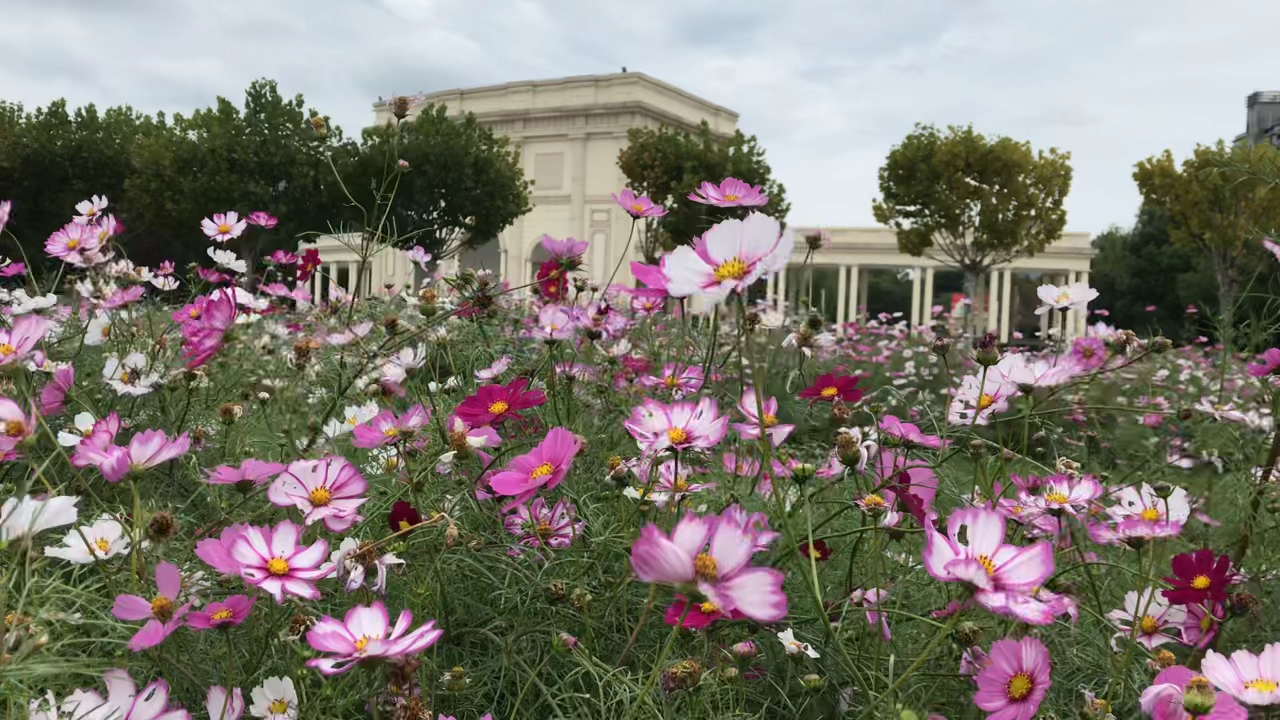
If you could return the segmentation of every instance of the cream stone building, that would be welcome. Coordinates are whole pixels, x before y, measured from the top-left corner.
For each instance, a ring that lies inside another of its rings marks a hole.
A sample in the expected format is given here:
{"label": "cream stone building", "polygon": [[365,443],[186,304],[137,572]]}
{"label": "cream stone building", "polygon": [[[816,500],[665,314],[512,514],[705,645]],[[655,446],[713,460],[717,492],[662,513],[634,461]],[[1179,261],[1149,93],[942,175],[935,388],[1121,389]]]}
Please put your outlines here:
{"label": "cream stone building", "polygon": [[[514,287],[528,284],[545,255],[537,245],[544,234],[589,240],[585,271],[601,283],[617,270],[616,283],[632,284],[628,261],[640,259],[638,238],[627,239],[633,221],[610,197],[628,182],[616,164],[630,128],[656,128],[664,125],[693,128],[705,120],[716,134],[728,136],[737,129],[738,113],[644,74],[627,72],[606,75],[582,76],[425,93],[411,98],[411,114],[427,103],[443,104],[452,117],[469,113],[495,132],[510,138],[531,186],[531,210],[489,243],[452,260],[451,265],[491,269]],[[939,261],[899,254],[894,233],[886,227],[824,228],[832,243],[815,254],[810,269],[802,267],[806,250],[799,241],[788,271],[766,279],[765,295],[775,305],[794,309],[801,297],[800,286],[814,272],[829,280],[820,303],[830,320],[840,325],[855,319],[868,307],[868,273],[883,269],[908,270],[911,298],[908,319],[913,325],[926,325],[935,302],[934,279],[945,267]],[[1042,253],[993,269],[977,301],[984,306],[987,326],[1006,341],[1028,323],[1033,301],[1024,301],[1028,288],[1043,282],[1087,281],[1093,254],[1088,233],[1067,232]],[[317,300],[328,283],[354,288],[356,254],[344,244],[355,239],[329,236],[308,246],[318,247],[327,265],[313,287]],[[414,285],[423,273],[400,252],[383,249],[374,257],[363,287]],[[374,104],[374,123],[394,122],[389,99]],[[1085,332],[1085,316],[1073,312],[1066,330],[1073,336]],[[798,238],[811,229],[796,227]]]}

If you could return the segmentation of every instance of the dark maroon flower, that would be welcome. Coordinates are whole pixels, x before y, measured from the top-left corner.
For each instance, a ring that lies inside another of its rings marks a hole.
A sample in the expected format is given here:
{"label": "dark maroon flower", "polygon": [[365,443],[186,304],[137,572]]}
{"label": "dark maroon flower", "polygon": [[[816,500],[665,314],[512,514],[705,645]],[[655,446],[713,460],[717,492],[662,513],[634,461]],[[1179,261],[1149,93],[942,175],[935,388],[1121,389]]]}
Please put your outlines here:
{"label": "dark maroon flower", "polygon": [[556,260],[548,260],[540,265],[535,278],[537,292],[542,299],[551,302],[558,302],[562,300],[568,291],[568,276],[560,262]]}
{"label": "dark maroon flower", "polygon": [[498,424],[509,418],[519,418],[517,411],[542,405],[547,400],[543,391],[527,391],[528,379],[519,377],[505,386],[496,384],[481,386],[475,393],[464,400],[455,410],[455,414],[472,427]]}
{"label": "dark maroon flower", "polygon": [[422,523],[423,519],[420,513],[407,501],[400,500],[395,502],[388,516],[388,524],[393,532],[403,531]]}
{"label": "dark maroon flower", "polygon": [[827,561],[832,553],[831,549],[824,540],[818,539],[811,544],[807,541],[800,544],[799,549],[800,553],[807,559],[811,558],[820,562]]}
{"label": "dark maroon flower", "polygon": [[317,249],[312,248],[304,251],[301,255],[298,262],[296,276],[296,281],[300,283],[309,280],[312,275],[321,266],[321,260]]}
{"label": "dark maroon flower", "polygon": [[837,399],[847,403],[855,403],[860,400],[863,394],[856,386],[859,380],[859,376],[852,376],[829,374],[824,374],[815,379],[812,385],[798,393],[798,397],[811,399],[811,403],[821,402],[833,402]]}
{"label": "dark maroon flower", "polygon": [[1227,588],[1234,578],[1231,568],[1231,559],[1226,555],[1216,556],[1211,549],[1204,548],[1188,554],[1181,554],[1174,556],[1171,563],[1174,576],[1163,578],[1174,587],[1161,592],[1169,604],[1182,605],[1202,604],[1209,601],[1222,602],[1227,598]]}

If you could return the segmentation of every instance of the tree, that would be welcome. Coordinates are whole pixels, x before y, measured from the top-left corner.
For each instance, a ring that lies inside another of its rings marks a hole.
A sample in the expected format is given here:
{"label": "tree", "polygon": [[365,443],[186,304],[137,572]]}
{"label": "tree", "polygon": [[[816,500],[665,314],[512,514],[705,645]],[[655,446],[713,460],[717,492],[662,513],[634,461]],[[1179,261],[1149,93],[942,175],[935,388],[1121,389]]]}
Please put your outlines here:
{"label": "tree", "polygon": [[[666,206],[670,213],[646,225],[644,253],[646,262],[655,262],[660,251],[690,242],[720,220],[733,217],[742,218],[755,209],[784,221],[791,207],[785,196],[785,187],[775,179],[755,136],[746,136],[739,130],[727,138],[714,135],[705,120],[694,132],[668,126],[657,128],[634,128],[628,131],[628,146],[620,152],[618,163],[632,190]],[[733,177],[753,185],[761,185],[770,199],[767,205],[757,208],[724,208],[709,214],[706,206],[688,200],[686,196],[706,180],[717,183],[727,177]]]}
{"label": "tree", "polygon": [[892,148],[878,176],[882,199],[873,202],[874,218],[896,230],[900,251],[916,256],[928,256],[964,272],[966,292],[978,312],[970,315],[969,328],[981,327],[979,315],[984,304],[978,297],[979,280],[991,267],[1039,252],[1060,236],[1067,219],[1063,204],[1071,183],[1070,155],[1054,149],[1036,152],[1028,144],[1005,137],[985,138],[970,127],[949,127],[945,135],[931,125],[917,125],[902,143]]}
{"label": "tree", "polygon": [[1264,178],[1277,162],[1277,149],[1268,144],[1227,146],[1222,140],[1211,146],[1198,145],[1191,156],[1178,167],[1170,150],[1137,163],[1133,176],[1146,205],[1161,209],[1168,214],[1173,243],[1193,249],[1207,260],[1217,286],[1217,302],[1225,327],[1231,327],[1240,292],[1249,275],[1262,265],[1262,252],[1258,237],[1280,226],[1280,190]]}
{"label": "tree", "polygon": [[456,121],[446,116],[446,106],[427,104],[410,120],[366,129],[359,149],[346,148],[347,157],[340,171],[346,191],[350,193],[344,219],[358,223],[365,232],[375,233],[380,241],[403,247],[418,245],[441,258],[488,242],[530,209],[529,188],[517,152],[505,137],[496,136],[469,113]]}

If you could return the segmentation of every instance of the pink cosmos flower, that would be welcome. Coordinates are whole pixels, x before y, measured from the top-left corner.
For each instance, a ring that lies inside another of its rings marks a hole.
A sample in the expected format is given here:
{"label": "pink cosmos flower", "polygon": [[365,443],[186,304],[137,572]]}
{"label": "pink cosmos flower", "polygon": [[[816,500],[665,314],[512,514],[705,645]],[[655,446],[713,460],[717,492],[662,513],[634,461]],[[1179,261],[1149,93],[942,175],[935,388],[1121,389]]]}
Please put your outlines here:
{"label": "pink cosmos flower", "polygon": [[472,426],[497,425],[509,418],[519,418],[517,411],[539,406],[545,403],[546,397],[542,391],[527,391],[529,381],[525,378],[518,378],[506,385],[487,385],[479,387],[474,394],[465,399],[455,410],[454,414]]}
{"label": "pink cosmos flower", "polygon": [[941,449],[943,445],[941,437],[924,434],[917,425],[903,421],[893,415],[884,415],[879,422],[879,429],[885,435],[896,439],[905,444],[910,444],[937,450]]}
{"label": "pink cosmos flower", "polygon": [[649,265],[635,261],[630,261],[630,268],[634,277],[645,286],[654,290],[661,290],[665,293],[668,288],[668,278],[666,274],[667,260],[669,256],[663,255],[658,265]]}
{"label": "pink cosmos flower", "polygon": [[60,414],[64,408],[66,394],[74,384],[74,366],[68,365],[54,371],[51,380],[41,389],[39,411],[41,415],[48,417]]}
{"label": "pink cosmos flower", "polygon": [[700,295],[718,303],[734,291],[745,293],[750,286],[767,274],[784,269],[794,248],[794,236],[791,232],[783,233],[777,219],[758,213],[752,213],[745,220],[731,219],[716,224],[694,242],[693,246],[681,245],[671,252],[665,269],[668,293],[676,297]]}
{"label": "pink cosmos flower", "polygon": [[139,473],[147,469],[158,466],[187,453],[190,447],[190,440],[187,432],[171,440],[162,430],[146,430],[133,435],[127,447],[115,447],[104,450],[106,457],[96,466],[108,482],[118,482],[130,473]]}
{"label": "pink cosmos flower", "polygon": [[540,308],[534,327],[526,332],[525,336],[530,338],[548,341],[566,340],[573,337],[576,328],[576,324],[571,313],[563,307],[557,304],[547,304]]}
{"label": "pink cosmos flower", "polygon": [[698,203],[722,207],[753,206],[762,206],[768,204],[768,196],[763,193],[761,186],[753,186],[732,177],[727,177],[718,186],[710,182],[704,181],[699,188],[688,195],[688,199]]}
{"label": "pink cosmos flower", "polygon": [[1261,242],[1264,248],[1274,255],[1278,262],[1280,260],[1280,245],[1267,238],[1263,238]]}
{"label": "pink cosmos flower", "polygon": [[337,675],[345,672],[360,662],[382,658],[395,658],[418,654],[438,641],[444,632],[436,629],[434,620],[430,620],[415,630],[407,632],[412,620],[412,612],[403,610],[392,628],[385,606],[381,601],[376,601],[370,606],[357,605],[349,610],[341,621],[329,616],[322,617],[307,633],[307,642],[314,650],[331,656],[307,660],[307,666],[317,668],[323,675]]}
{"label": "pink cosmos flower", "polygon": [[637,383],[648,388],[661,388],[671,395],[674,399],[679,399],[689,394],[695,393],[702,387],[704,378],[702,368],[696,365],[683,365],[676,363],[666,363],[663,368],[661,377],[651,375],[640,378]]}
{"label": "pink cosmos flower", "polygon": [[678,402],[667,405],[647,398],[642,405],[634,407],[630,417],[623,423],[644,452],[653,453],[668,449],[675,451],[690,449],[707,449],[719,443],[727,432],[729,417],[719,415],[716,399],[704,396],[696,405],[688,402]]}
{"label": "pink cosmos flower", "polygon": [[638,196],[629,188],[623,188],[619,193],[611,194],[613,200],[633,218],[652,217],[661,217],[667,214],[666,208],[660,205],[655,205],[648,196]]}
{"label": "pink cosmos flower", "polygon": [[7,224],[11,216],[12,203],[8,200],[0,201],[0,231],[1,233]]}
{"label": "pink cosmos flower", "polygon": [[515,507],[512,512],[505,517],[503,523],[507,532],[520,537],[519,544],[529,547],[559,549],[569,547],[575,538],[582,534],[585,522],[577,519],[575,506],[561,498],[554,507],[548,508],[546,501],[538,496],[529,504],[521,504]]}
{"label": "pink cosmos flower", "polygon": [[[0,267],[0,278],[5,278],[22,276],[26,274],[26,267],[25,263],[17,262],[12,262]],[[0,223],[0,229],[3,229],[3,223]]]}
{"label": "pink cosmos flower", "polygon": [[235,211],[229,211],[225,213],[216,213],[210,218],[204,218],[201,222],[201,229],[208,238],[214,242],[223,243],[240,236],[247,227],[247,220],[241,220]]}
{"label": "pink cosmos flower", "polygon": [[183,355],[187,360],[187,368],[195,368],[204,364],[221,349],[226,333],[234,324],[238,312],[233,293],[226,290],[220,290],[212,294],[197,299],[195,304],[184,309],[187,319],[174,318],[182,323],[183,347]]}
{"label": "pink cosmos flower", "polygon": [[[882,497],[883,503],[890,513],[898,512],[899,508],[909,513],[923,529],[928,523],[927,515],[931,510],[937,493],[938,479],[929,463],[921,458],[911,459],[901,451],[885,448],[876,455],[876,467],[883,486],[877,494]],[[870,501],[876,494],[865,496],[864,500]],[[882,525],[889,526],[889,522]]]}
{"label": "pink cosmos flower", "polygon": [[80,689],[68,696],[61,707],[61,711],[74,720],[191,720],[191,714],[183,709],[169,706],[169,687],[164,680],[158,679],[147,685],[139,692],[132,678],[126,670],[117,668],[104,671],[103,677],[108,693],[106,698],[96,691]]}
{"label": "pink cosmos flower", "polygon": [[638,579],[645,582],[670,585],[696,590],[706,600],[698,606],[703,613],[738,613],[762,623],[778,622],[787,615],[787,598],[782,589],[784,573],[771,568],[749,566],[752,555],[759,550],[761,536],[748,516],[735,506],[716,516],[685,515],[677,524],[669,536],[652,523],[645,526],[631,548],[631,565]]}
{"label": "pink cosmos flower", "polygon": [[1006,521],[1001,513],[983,508],[964,508],[952,512],[948,519],[946,537],[938,532],[931,521],[924,529],[923,561],[926,571],[938,581],[966,583],[976,590],[974,600],[996,613],[1012,612],[1019,607],[1010,603],[1008,596],[1029,595],[1053,574],[1054,568],[1052,543],[1042,541],[1024,548],[1005,543]]}
{"label": "pink cosmos flower", "polygon": [[1270,348],[1260,355],[1257,363],[1248,364],[1247,368],[1249,375],[1256,377],[1263,377],[1271,375],[1280,375],[1280,348]]}
{"label": "pink cosmos flower", "polygon": [[713,603],[709,601],[691,603],[688,597],[679,593],[674,593],[672,604],[668,606],[664,614],[664,622],[668,625],[679,625],[683,628],[695,630],[709,626],[717,620],[723,618],[731,620],[739,620],[747,617],[737,609],[725,612]]}
{"label": "pink cosmos flower", "polygon": [[95,258],[100,246],[96,226],[74,223],[66,225],[48,237],[45,244],[45,250],[47,254],[69,264],[80,267],[87,266],[89,258]]}
{"label": "pink cosmos flower", "polygon": [[211,720],[239,720],[243,715],[245,708],[245,704],[242,692],[239,688],[234,688],[229,692],[223,686],[210,686],[207,691],[205,706]]}
{"label": "pink cosmos flower", "polygon": [[657,465],[655,479],[653,457],[640,462],[636,474],[647,487],[652,480],[652,489],[646,494],[630,488],[623,491],[628,497],[651,502],[661,508],[673,500],[679,502],[690,495],[715,488],[717,483],[711,482],[703,483],[691,481],[694,473],[687,463],[677,469],[675,461],[670,459],[664,461]]}
{"label": "pink cosmos flower", "polygon": [[572,466],[573,460],[581,448],[581,440],[567,429],[560,427],[550,429],[544,439],[529,452],[512,459],[502,470],[491,477],[489,483],[495,494],[516,498],[506,507],[513,507],[528,500],[541,488],[551,489],[563,481]]}
{"label": "pink cosmos flower", "polygon": [[161,562],[156,567],[154,573],[158,593],[151,601],[135,595],[119,594],[111,611],[117,619],[129,621],[146,620],[146,624],[129,640],[128,648],[135,652],[158,645],[173,632],[183,625],[190,603],[176,607],[182,588],[181,574],[177,566],[167,562]]}
{"label": "pink cosmos flower", "polygon": [[31,407],[25,412],[18,403],[8,398],[0,398],[0,456],[10,453],[21,443],[31,436],[38,427],[39,416],[35,413],[35,408]]}
{"label": "pink cosmos flower", "polygon": [[[733,423],[731,426],[743,440],[754,440],[759,438],[762,431],[768,436],[772,446],[777,447],[791,434],[796,426],[789,424],[779,424],[777,416],[778,404],[776,397],[767,397],[757,400],[755,387],[746,387],[737,407],[749,422],[743,423]],[[763,409],[763,422],[758,414]]]}
{"label": "pink cosmos flower", "polygon": [[294,253],[281,249],[272,252],[267,258],[267,262],[271,264],[282,265],[296,265],[299,261],[299,257]]}
{"label": "pink cosmos flower", "polygon": [[540,239],[540,246],[549,253],[552,258],[560,260],[567,260],[580,258],[585,252],[589,244],[587,241],[580,241],[573,238],[557,239],[545,234]]}
{"label": "pink cosmos flower", "polygon": [[477,380],[486,381],[490,381],[499,377],[509,369],[512,359],[509,355],[503,355],[495,360],[491,365],[485,368],[475,371],[475,376]]}
{"label": "pink cosmos flower", "polygon": [[187,616],[187,626],[197,630],[203,630],[213,628],[223,628],[241,624],[247,618],[257,600],[246,595],[233,595],[222,601],[215,601],[208,604],[201,609],[190,611]]}
{"label": "pink cosmos flower", "polygon": [[10,328],[0,328],[0,366],[16,363],[27,359],[33,351],[37,343],[43,339],[51,327],[51,321],[45,317],[33,314],[25,314],[13,322]]}
{"label": "pink cosmos flower", "polygon": [[1050,475],[1038,484],[1041,491],[1033,495],[1024,491],[1019,494],[1019,501],[1022,505],[1045,512],[1064,511],[1073,515],[1087,510],[1094,501],[1103,494],[1102,485],[1092,476],[1084,476],[1076,479],[1066,475]]}
{"label": "pink cosmos flower", "polygon": [[1211,649],[1207,651],[1201,665],[1201,672],[1220,690],[1246,705],[1269,705],[1280,704],[1280,643],[1272,643],[1265,646],[1260,654],[1256,655],[1246,650],[1237,650],[1228,657]]}
{"label": "pink cosmos flower", "polygon": [[[1176,665],[1161,671],[1152,681],[1152,685],[1144,690],[1140,697],[1141,711],[1156,720],[1195,720],[1184,709],[1184,689],[1197,674],[1186,666]],[[1248,713],[1230,695],[1218,694],[1212,712],[1199,716],[1200,720],[1246,720]]]}
{"label": "pink cosmos flower", "polygon": [[885,601],[888,596],[888,590],[880,588],[874,588],[866,590],[858,589],[851,594],[850,603],[858,607],[864,608],[868,624],[874,626],[879,625],[882,637],[885,642],[891,641],[891,633],[888,623],[887,614],[874,609]]}
{"label": "pink cosmos flower", "polygon": [[218,538],[207,538],[199,540],[196,544],[194,551],[197,556],[220,573],[225,575],[240,576],[241,565],[232,557],[231,550],[237,540],[248,526],[243,524],[234,524],[223,529]]}
{"label": "pink cosmos flower", "polygon": [[1185,606],[1186,615],[1180,630],[1180,640],[1183,644],[1193,648],[1200,649],[1207,647],[1217,635],[1222,622],[1226,620],[1226,609],[1224,603],[1212,603],[1210,607],[1198,604]]}
{"label": "pink cosmos flower", "polygon": [[429,422],[429,413],[421,404],[417,404],[398,417],[389,409],[385,409],[368,422],[357,426],[353,430],[353,445],[358,448],[375,448],[409,439]]}
{"label": "pink cosmos flower", "polygon": [[[240,526],[231,541],[229,548],[222,544],[228,534],[225,530],[217,545],[205,545],[205,554],[201,554],[201,546],[205,541],[197,544],[197,554],[219,570],[224,570],[209,560],[206,555],[219,562],[230,560],[235,572],[249,584],[260,588],[282,604],[286,594],[312,600],[321,597],[314,581],[330,576],[334,568],[325,562],[328,552],[328,543],[324,540],[317,540],[309,546],[304,547],[299,544],[302,528],[288,520],[283,520],[274,527],[258,526]],[[228,557],[222,557],[219,551],[224,551]]]}
{"label": "pink cosmos flower", "polygon": [[267,492],[267,500],[280,507],[295,507],[304,513],[304,524],[309,525],[322,520],[327,529],[333,532],[344,532],[362,519],[356,510],[369,499],[361,496],[369,489],[367,481],[355,466],[341,456],[330,456],[316,460],[299,460],[292,463],[273,481]]}
{"label": "pink cosmos flower", "polygon": [[977,691],[973,698],[975,706],[988,713],[987,720],[1032,720],[1050,687],[1050,657],[1047,649],[1039,639],[1029,636],[1018,640],[1003,639],[993,643],[988,658],[988,664],[976,675]]}
{"label": "pink cosmos flower", "polygon": [[635,288],[629,290],[629,302],[631,311],[642,318],[662,313],[665,309],[668,296],[665,290],[650,288]]}
{"label": "pink cosmos flower", "polygon": [[446,428],[450,447],[454,450],[488,448],[497,447],[501,442],[501,438],[493,428],[488,426],[474,427],[455,415],[451,415],[446,422]]}
{"label": "pink cosmos flower", "polygon": [[265,229],[272,229],[278,224],[279,219],[265,211],[252,211],[244,220],[249,224],[256,225]]}
{"label": "pink cosmos flower", "polygon": [[1088,525],[1090,537],[1096,542],[1104,544],[1117,544],[1131,538],[1147,539],[1178,536],[1190,515],[1190,506],[1185,488],[1176,488],[1168,498],[1160,498],[1147,482],[1137,487],[1125,486],[1112,494],[1116,502],[1106,510],[1113,524],[1092,523]]}
{"label": "pink cosmos flower", "polygon": [[1146,588],[1142,592],[1130,591],[1126,593],[1123,608],[1107,612],[1107,618],[1117,627],[1117,633],[1113,636],[1112,645],[1118,652],[1117,641],[1132,637],[1138,643],[1149,650],[1153,650],[1160,645],[1176,641],[1173,636],[1165,632],[1179,627],[1185,622],[1186,614],[1182,608],[1169,605],[1164,599],[1159,597],[1153,588]]}
{"label": "pink cosmos flower", "polygon": [[1107,351],[1105,342],[1099,337],[1083,337],[1072,340],[1071,357],[1078,369],[1083,372],[1091,372],[1103,366],[1107,359]]}
{"label": "pink cosmos flower", "polygon": [[234,467],[227,465],[220,465],[210,471],[205,481],[211,484],[234,484],[245,482],[260,486],[281,473],[285,468],[285,464],[259,460],[250,458],[243,461],[239,467]]}

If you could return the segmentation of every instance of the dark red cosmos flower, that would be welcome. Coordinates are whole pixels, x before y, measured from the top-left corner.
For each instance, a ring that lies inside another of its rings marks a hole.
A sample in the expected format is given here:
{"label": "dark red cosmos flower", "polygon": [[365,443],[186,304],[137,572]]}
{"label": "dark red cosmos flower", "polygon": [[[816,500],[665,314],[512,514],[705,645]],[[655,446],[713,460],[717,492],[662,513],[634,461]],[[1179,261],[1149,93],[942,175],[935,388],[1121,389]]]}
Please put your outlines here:
{"label": "dark red cosmos flower", "polygon": [[527,378],[517,378],[505,386],[494,384],[482,386],[472,395],[465,399],[454,411],[457,416],[473,427],[499,424],[508,418],[519,417],[517,411],[542,405],[545,401],[545,394],[541,391],[527,391],[528,383]]}
{"label": "dark red cosmos flower", "polygon": [[799,547],[799,551],[806,560],[810,558],[820,562],[828,560],[833,550],[822,540],[820,539],[813,542],[812,545],[808,542],[802,542]]}
{"label": "dark red cosmos flower", "polygon": [[557,302],[563,299],[568,289],[568,277],[561,264],[554,260],[549,260],[540,265],[536,275],[536,287],[539,294],[543,299],[552,302]]}
{"label": "dark red cosmos flower", "polygon": [[312,248],[304,251],[299,258],[296,270],[296,280],[298,283],[307,281],[322,263],[317,249]]}
{"label": "dark red cosmos flower", "polygon": [[1201,604],[1211,600],[1217,602],[1225,601],[1227,595],[1226,591],[1234,576],[1231,570],[1231,559],[1226,555],[1216,556],[1211,549],[1204,548],[1189,554],[1185,553],[1174,556],[1171,563],[1174,577],[1164,577],[1174,588],[1161,591],[1163,595],[1170,604],[1179,605]]}
{"label": "dark red cosmos flower", "polygon": [[400,500],[394,503],[392,508],[388,515],[388,524],[393,532],[403,531],[420,524],[423,520],[421,514],[407,501]]}
{"label": "dark red cosmos flower", "polygon": [[811,404],[819,401],[832,402],[839,399],[847,403],[854,403],[860,400],[863,394],[856,386],[859,380],[858,376],[825,374],[816,378],[812,385],[798,393],[798,397],[811,399]]}

